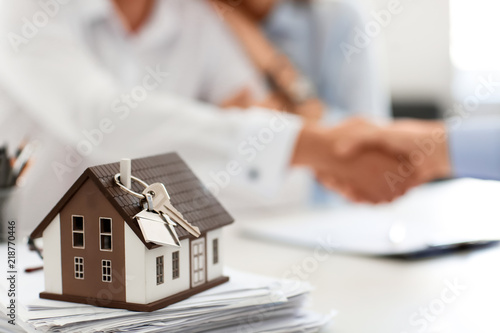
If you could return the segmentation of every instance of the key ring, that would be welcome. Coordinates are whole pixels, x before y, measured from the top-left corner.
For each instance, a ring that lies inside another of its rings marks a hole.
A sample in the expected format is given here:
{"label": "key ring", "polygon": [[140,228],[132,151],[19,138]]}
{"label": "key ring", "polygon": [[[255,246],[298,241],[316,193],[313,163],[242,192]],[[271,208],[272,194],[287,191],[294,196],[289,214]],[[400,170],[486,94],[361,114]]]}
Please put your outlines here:
{"label": "key ring", "polygon": [[[140,199],[147,199],[145,195],[144,194],[140,194],[126,187],[121,183],[120,174],[121,173],[117,173],[114,177],[115,182],[121,189],[130,194]],[[137,182],[146,188],[149,186],[147,183],[140,179],[136,177],[132,176],[130,176],[132,180],[136,181]]]}

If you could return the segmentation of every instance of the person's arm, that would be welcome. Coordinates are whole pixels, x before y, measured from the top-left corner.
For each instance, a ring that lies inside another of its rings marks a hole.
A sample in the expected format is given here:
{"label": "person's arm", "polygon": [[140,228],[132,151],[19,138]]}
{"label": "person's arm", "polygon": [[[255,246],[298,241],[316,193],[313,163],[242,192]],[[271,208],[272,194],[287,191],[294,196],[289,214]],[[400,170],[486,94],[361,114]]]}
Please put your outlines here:
{"label": "person's arm", "polygon": [[411,163],[419,173],[420,182],[424,182],[439,178],[457,177],[468,177],[500,180],[500,116],[478,116],[470,119],[452,118],[448,122],[436,121],[401,120],[377,131],[373,134],[365,137],[361,136],[346,141],[346,145],[352,145],[346,150],[353,150],[354,146],[377,147],[401,154]]}
{"label": "person's arm", "polygon": [[469,177],[500,180],[500,117],[477,117],[472,119],[450,121],[448,125],[448,142],[453,176],[458,177]]}
{"label": "person's arm", "polygon": [[[478,116],[470,119],[452,118],[448,122],[438,121],[400,120],[380,129],[373,136],[353,138],[350,143],[346,139],[346,144],[377,147],[401,154],[406,157],[420,174],[421,182],[429,181],[438,178],[457,177],[468,177],[500,180],[500,116]],[[365,144],[359,144],[362,140]]]}

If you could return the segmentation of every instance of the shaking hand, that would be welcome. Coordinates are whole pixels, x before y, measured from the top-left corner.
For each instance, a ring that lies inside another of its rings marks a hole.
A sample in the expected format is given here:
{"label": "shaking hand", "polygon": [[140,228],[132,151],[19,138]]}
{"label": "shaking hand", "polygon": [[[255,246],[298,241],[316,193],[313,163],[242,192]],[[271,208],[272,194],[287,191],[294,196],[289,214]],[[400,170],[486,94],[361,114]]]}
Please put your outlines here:
{"label": "shaking hand", "polygon": [[389,125],[380,126],[361,119],[351,119],[334,128],[323,128],[316,125],[305,126],[298,140],[292,165],[307,165],[313,169],[319,181],[329,188],[339,192],[353,201],[376,203],[388,202],[404,194],[408,189],[437,178],[447,177],[451,173],[445,129],[443,123],[411,120],[397,121]]}

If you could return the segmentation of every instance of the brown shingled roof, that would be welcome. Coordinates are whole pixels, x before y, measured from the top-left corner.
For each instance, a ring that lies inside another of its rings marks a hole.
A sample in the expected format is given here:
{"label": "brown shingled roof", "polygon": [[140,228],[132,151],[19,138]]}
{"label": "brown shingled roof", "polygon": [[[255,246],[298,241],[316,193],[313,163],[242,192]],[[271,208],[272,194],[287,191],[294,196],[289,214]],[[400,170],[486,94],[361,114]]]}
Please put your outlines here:
{"label": "brown shingled roof", "polygon": [[[169,193],[173,206],[182,213],[185,219],[193,225],[198,227],[202,233],[233,223],[233,219],[215,197],[211,194],[180,157],[175,153],[166,154],[131,160],[132,175],[150,184],[157,182],[163,183]],[[148,248],[158,247],[157,245],[145,242],[134,216],[142,210],[139,199],[123,191],[115,183],[113,177],[120,170],[119,162],[101,165],[88,168],[32,233],[31,238],[37,238],[42,236],[43,231],[60,211],[66,203],[87,179],[91,179],[108,199],[125,221]],[[176,231],[180,239],[193,237],[181,227],[176,227]],[[140,193],[143,189],[140,184],[132,181],[132,189]]]}

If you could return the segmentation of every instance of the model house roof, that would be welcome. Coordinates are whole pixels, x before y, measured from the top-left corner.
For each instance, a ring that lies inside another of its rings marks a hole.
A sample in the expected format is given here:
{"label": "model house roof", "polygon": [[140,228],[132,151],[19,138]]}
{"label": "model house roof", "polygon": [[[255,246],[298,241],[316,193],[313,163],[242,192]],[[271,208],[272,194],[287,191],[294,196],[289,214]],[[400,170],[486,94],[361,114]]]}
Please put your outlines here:
{"label": "model house roof", "polygon": [[[234,220],[219,202],[194,174],[183,160],[175,153],[169,153],[160,155],[132,160],[132,175],[149,184],[158,182],[164,184],[171,198],[171,202],[177,210],[181,212],[186,220],[199,228],[202,233],[230,224]],[[132,195],[125,192],[114,182],[114,175],[120,172],[120,162],[90,167],[86,170],[32,233],[30,237],[35,238],[41,237],[44,230],[51,222],[65,205],[84,183],[88,179],[94,182],[100,190],[134,232],[149,249],[159,246],[145,241],[138,224],[134,216],[142,210],[140,200]],[[176,231],[180,240],[190,237],[189,233],[182,228],[177,227]],[[132,182],[132,190],[141,193],[144,188],[136,182]]]}

